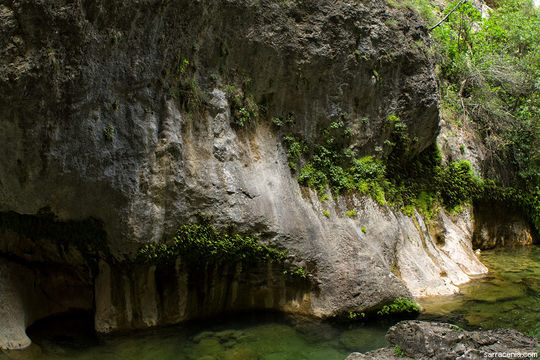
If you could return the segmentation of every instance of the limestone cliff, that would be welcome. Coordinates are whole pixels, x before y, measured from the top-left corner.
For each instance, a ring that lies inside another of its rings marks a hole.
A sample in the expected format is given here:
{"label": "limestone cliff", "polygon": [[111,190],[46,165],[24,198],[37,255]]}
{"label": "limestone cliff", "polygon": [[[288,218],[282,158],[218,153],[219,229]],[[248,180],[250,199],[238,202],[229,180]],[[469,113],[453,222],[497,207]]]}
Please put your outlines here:
{"label": "limestone cliff", "polygon": [[[410,217],[363,196],[345,195],[322,202],[314,191],[301,188],[287,164],[286,152],[270,118],[294,116],[293,131],[312,138],[344,113],[353,137],[351,149],[359,155],[382,151],[389,135],[384,123],[389,115],[398,114],[415,140],[409,152],[418,153],[434,142],[439,130],[437,89],[430,62],[422,47],[427,41],[427,28],[411,10],[388,8],[383,2],[341,1],[171,0],[89,1],[3,0],[0,4],[0,208],[3,223],[0,235],[0,303],[19,304],[20,309],[1,311],[0,347],[26,347],[29,343],[23,328],[40,317],[74,308],[91,309],[95,313],[97,330],[104,332],[178,322],[190,318],[245,308],[268,308],[326,317],[373,309],[400,296],[452,293],[473,274],[487,272],[471,251],[472,227],[467,215],[453,220],[441,211],[437,225],[427,224],[418,213]],[[283,278],[281,270],[264,263],[248,271],[233,263],[224,269],[208,268],[205,274],[194,274],[178,259],[172,272],[162,273],[154,266],[127,265],[142,243],[167,241],[179,225],[196,221],[203,215],[222,229],[232,225],[240,233],[257,235],[264,244],[289,251],[289,263],[309,271],[308,281],[300,285]],[[41,280],[13,279],[26,271]],[[247,124],[239,127],[237,111],[243,109]],[[345,216],[351,206],[358,210],[356,218]],[[77,288],[81,289],[66,302],[59,301]],[[58,278],[65,279],[63,287],[53,282]]]}

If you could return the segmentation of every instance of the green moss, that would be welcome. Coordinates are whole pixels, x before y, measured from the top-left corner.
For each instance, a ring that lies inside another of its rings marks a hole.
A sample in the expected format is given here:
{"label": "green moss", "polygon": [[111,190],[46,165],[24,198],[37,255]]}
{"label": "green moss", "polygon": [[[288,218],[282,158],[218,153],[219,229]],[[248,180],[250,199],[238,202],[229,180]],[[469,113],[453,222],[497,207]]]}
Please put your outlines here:
{"label": "green moss", "polygon": [[283,274],[287,275],[291,275],[291,276],[303,279],[307,279],[309,274],[304,268],[300,267],[295,270],[287,270],[283,271]]}
{"label": "green moss", "polygon": [[471,169],[470,163],[466,161],[459,161],[457,162],[451,162],[445,167],[440,170],[437,181],[443,202],[449,209],[453,209],[472,199],[474,195],[480,191],[482,187],[482,181],[474,176]]}
{"label": "green moss", "polygon": [[272,123],[276,126],[278,127],[282,127],[284,124],[283,120],[281,118],[277,117],[273,117],[272,119]]}
{"label": "green moss", "polygon": [[[380,202],[385,204],[383,187],[385,180],[384,178],[385,168],[381,161],[370,156],[356,159],[344,152],[340,154],[330,146],[324,145],[317,148],[316,152],[313,156],[311,161],[307,162],[301,170],[298,176],[299,183],[308,187],[313,188],[322,195],[328,187],[336,195],[345,191],[357,191],[364,194],[370,194]],[[306,152],[306,148],[304,144],[304,152]],[[289,151],[295,148],[291,147]]]}
{"label": "green moss", "polygon": [[417,208],[420,203],[423,208],[429,207],[430,209],[436,205],[435,199],[440,198],[437,180],[441,169],[441,158],[440,153],[435,144],[409,160],[401,154],[391,153],[386,160],[387,167],[388,181],[387,185],[384,189],[387,200],[395,206],[400,207],[404,213],[412,214],[413,208]]}
{"label": "green moss", "polygon": [[404,352],[399,345],[395,345],[394,350],[394,354],[397,356],[402,357],[404,356]]}
{"label": "green moss", "polygon": [[355,209],[351,209],[353,210],[350,210],[346,212],[346,216],[350,217],[354,217],[358,214],[357,213]]}
{"label": "green moss", "polygon": [[[324,194],[326,187],[328,183],[328,179],[324,171],[315,168],[315,165],[311,163],[307,163],[301,170],[298,176],[298,182],[303,185],[317,190],[319,194]],[[294,170],[296,168],[290,167]],[[289,162],[290,166],[292,164]]]}
{"label": "green moss", "polygon": [[402,212],[406,215],[410,217],[413,217],[414,215],[415,207],[412,205],[406,205],[402,207]]}

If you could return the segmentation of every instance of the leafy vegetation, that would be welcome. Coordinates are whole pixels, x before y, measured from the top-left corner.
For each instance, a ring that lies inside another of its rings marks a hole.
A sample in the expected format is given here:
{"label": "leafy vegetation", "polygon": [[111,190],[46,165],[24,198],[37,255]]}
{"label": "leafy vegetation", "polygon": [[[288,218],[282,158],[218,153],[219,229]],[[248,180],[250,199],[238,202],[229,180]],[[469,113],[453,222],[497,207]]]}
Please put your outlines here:
{"label": "leafy vegetation", "polygon": [[409,313],[414,312],[420,312],[420,307],[416,303],[405,298],[396,298],[392,303],[388,305],[384,305],[378,312],[377,310],[377,315],[381,315],[381,316],[385,315],[402,313],[407,312]]}
{"label": "leafy vegetation", "polygon": [[107,125],[103,130],[105,138],[109,141],[110,141],[114,140],[115,132],[115,127],[111,124]]}
{"label": "leafy vegetation", "polygon": [[[381,160],[368,156],[360,158],[354,158],[350,152],[345,149],[341,148],[334,137],[330,137],[321,145],[316,146],[309,161],[302,167],[298,176],[298,180],[300,184],[313,188],[322,196],[328,187],[335,195],[347,191],[356,190],[361,193],[366,194],[370,194],[378,201],[383,204],[385,203],[383,186],[385,180],[384,176],[385,172],[385,168]],[[293,151],[296,149],[293,145],[300,144],[298,142],[290,144],[288,154],[292,151],[294,156],[289,156],[289,166],[293,162],[292,170],[296,170],[296,164],[301,155],[308,152],[310,148],[306,143],[302,143],[302,151]]]}
{"label": "leafy vegetation", "polygon": [[461,160],[463,161],[451,162],[439,172],[438,182],[443,202],[446,205],[451,209],[453,209],[471,199],[475,196],[482,187],[482,180],[474,176],[472,172],[470,162]]}
{"label": "leafy vegetation", "polygon": [[540,322],[537,322],[534,330],[529,331],[528,335],[533,337],[538,338],[540,339]]}
{"label": "leafy vegetation", "polygon": [[[447,21],[434,28],[430,52],[436,60],[443,106],[462,126],[465,121],[471,124],[488,151],[488,157],[478,176],[473,174],[471,166],[467,161],[450,161],[444,164],[435,144],[412,158],[410,149],[419,139],[410,136],[407,124],[396,114],[390,114],[387,118],[384,152],[358,157],[348,148],[350,132],[346,127],[348,120],[346,114],[332,121],[329,127],[321,130],[317,138],[307,140],[298,135],[284,136],[290,168],[297,173],[299,183],[315,190],[323,197],[329,189],[335,196],[349,192],[356,192],[372,196],[379,204],[399,207],[404,213],[413,216],[415,209],[429,218],[436,214],[440,206],[452,211],[459,211],[464,204],[477,200],[499,201],[523,210],[540,231],[540,41],[539,10],[533,7],[529,0],[511,0],[503,3],[486,18],[468,2],[453,1],[443,12],[431,2],[424,0],[390,0],[390,4],[397,7],[414,7],[429,24],[434,25],[447,15]],[[460,151],[466,153],[463,146]]]}
{"label": "leafy vegetation", "polygon": [[[540,10],[534,7],[531,0],[511,0],[499,3],[499,7],[490,13],[489,17],[482,19],[480,12],[467,1],[448,17],[448,22],[433,30],[435,55],[438,65],[444,106],[462,123],[466,122],[474,128],[488,151],[483,176],[495,180],[481,189],[483,198],[521,203],[538,230],[540,226],[538,217],[540,180],[540,41]],[[459,2],[455,1],[446,8],[445,14]],[[508,188],[511,183],[516,189]],[[480,190],[476,187],[470,190]]]}
{"label": "leafy vegetation", "polygon": [[259,261],[284,262],[286,253],[264,245],[260,245],[255,237],[244,236],[230,232],[219,232],[213,226],[206,224],[200,225],[192,224],[180,226],[172,242],[168,244],[147,244],[139,250],[139,260],[146,262],[156,262],[160,264],[172,263],[179,256],[191,265],[196,266],[208,263],[227,263],[242,262],[248,264]]}
{"label": "leafy vegetation", "polygon": [[481,192],[476,194],[475,199],[491,200],[507,204],[510,208],[521,209],[524,213],[530,219],[536,230],[540,232],[540,190],[537,190],[531,193],[526,192],[521,189],[514,187],[506,187],[498,185],[496,181],[487,179],[482,182]]}
{"label": "leafy vegetation", "polygon": [[243,92],[242,90],[232,85],[227,85],[225,88],[225,92],[231,105],[231,110],[233,117],[233,124],[239,127],[243,127],[250,123],[259,117],[259,107],[251,94]]}
{"label": "leafy vegetation", "polygon": [[165,268],[174,264],[177,258],[181,257],[183,263],[187,263],[190,268],[200,268],[206,265],[215,265],[241,263],[248,267],[260,263],[276,263],[281,266],[283,274],[303,281],[308,279],[309,271],[302,267],[295,267],[286,264],[287,250],[281,251],[271,247],[260,244],[256,237],[240,235],[230,228],[223,232],[216,230],[214,226],[210,225],[207,220],[203,220],[202,224],[188,224],[180,226],[171,242],[155,244],[156,243],[147,244],[140,248],[137,255],[137,262],[155,264]]}
{"label": "leafy vegetation", "polygon": [[285,117],[273,117],[272,119],[272,123],[277,127],[281,127],[285,125],[292,125],[294,122],[294,117],[292,113],[290,113]]}
{"label": "leafy vegetation", "polygon": [[346,212],[346,216],[350,217],[354,217],[358,214],[357,213],[355,209],[351,209],[353,210],[350,210]]}
{"label": "leafy vegetation", "polygon": [[304,268],[300,267],[295,270],[292,271],[288,270],[283,271],[283,274],[294,276],[303,279],[307,279],[307,278],[309,274]]}
{"label": "leafy vegetation", "polygon": [[13,212],[0,212],[0,230],[8,229],[18,234],[31,240],[37,244],[43,244],[44,240],[52,241],[57,244],[59,248],[65,249],[71,246],[75,247],[83,256],[85,261],[89,263],[93,263],[97,262],[97,254],[106,255],[110,253],[107,243],[107,237],[101,221],[93,218],[82,220],[75,220],[61,221],[47,208],[41,210],[37,215],[23,215]]}
{"label": "leafy vegetation", "polygon": [[403,357],[405,355],[403,350],[399,345],[395,345],[394,349],[394,353],[396,356]]}
{"label": "leafy vegetation", "polygon": [[375,312],[375,311],[368,312],[367,314],[364,312],[349,312],[348,317],[351,320],[356,320],[363,319],[367,317],[379,317],[391,315],[397,315],[405,313],[416,313],[420,311],[420,307],[416,303],[405,298],[395,298],[391,304],[385,305]]}
{"label": "leafy vegetation", "polygon": [[[335,195],[351,192],[369,195],[382,205],[388,204],[400,207],[405,213],[412,215],[416,207],[427,217],[433,216],[439,203],[451,210],[471,200],[477,192],[481,182],[477,177],[473,176],[470,164],[466,162],[453,162],[443,167],[440,154],[436,146],[432,146],[412,159],[407,158],[412,140],[408,136],[406,125],[396,115],[389,115],[388,121],[391,143],[391,150],[384,160],[371,156],[355,157],[348,148],[345,141],[337,141],[335,136],[328,130],[322,134],[327,138],[318,141],[319,145],[311,144],[297,136],[286,135],[283,140],[288,148],[287,155],[291,170],[295,171],[302,158],[308,157],[297,178],[300,184],[314,189],[321,195],[321,199],[328,197],[325,193],[328,189]],[[344,128],[344,124],[334,122],[330,127],[331,130]],[[357,215],[351,211],[346,216]]]}
{"label": "leafy vegetation", "polygon": [[189,110],[193,110],[198,108],[202,105],[201,94],[197,80],[197,68],[193,62],[182,56],[182,54],[178,53],[174,62],[166,71],[161,81],[168,89],[168,95],[172,98],[178,100],[182,106]]}
{"label": "leafy vegetation", "polygon": [[349,315],[349,319],[354,320],[362,319],[366,317],[366,314],[363,312],[350,312]]}
{"label": "leafy vegetation", "polygon": [[[440,67],[439,75],[447,90],[442,94],[454,104],[454,108],[459,109],[465,119],[475,122],[479,129],[486,137],[486,142],[498,150],[507,150],[516,155],[512,159],[520,171],[520,176],[526,178],[532,176],[538,178],[538,173],[530,174],[530,160],[538,162],[538,145],[535,150],[532,146],[538,140],[539,98],[540,46],[538,42],[540,35],[539,11],[527,0],[512,0],[505,2],[486,19],[481,19],[479,11],[466,2],[454,13],[449,17],[448,23],[434,30]],[[527,150],[533,150],[531,159]]]}
{"label": "leafy vegetation", "polygon": [[307,145],[303,141],[298,138],[294,136],[287,136],[283,138],[287,145],[288,149],[287,155],[289,167],[293,170],[295,170],[298,162],[307,150]]}

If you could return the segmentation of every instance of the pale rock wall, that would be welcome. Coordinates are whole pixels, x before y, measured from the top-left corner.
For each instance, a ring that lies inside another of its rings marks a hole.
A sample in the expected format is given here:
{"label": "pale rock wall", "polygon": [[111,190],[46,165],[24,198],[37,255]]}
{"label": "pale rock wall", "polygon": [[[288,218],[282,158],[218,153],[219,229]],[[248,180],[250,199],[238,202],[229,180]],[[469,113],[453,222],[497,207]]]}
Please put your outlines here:
{"label": "pale rock wall", "polygon": [[449,295],[459,292],[458,286],[470,280],[471,276],[484,274],[489,271],[477,258],[473,252],[471,245],[472,237],[470,217],[467,212],[453,222],[445,212],[441,210],[438,216],[438,225],[433,226],[431,232],[426,228],[426,224],[417,212],[413,218],[402,216],[401,221],[405,229],[403,236],[399,244],[399,249],[396,253],[398,268],[402,279],[414,296]]}
{"label": "pale rock wall", "polygon": [[28,307],[25,303],[32,299],[27,292],[28,289],[21,284],[21,277],[33,282],[33,274],[26,269],[9,264],[0,258],[0,290],[0,324],[0,347],[4,349],[20,349],[28,347],[31,343],[25,332],[26,328],[30,322],[30,314]]}

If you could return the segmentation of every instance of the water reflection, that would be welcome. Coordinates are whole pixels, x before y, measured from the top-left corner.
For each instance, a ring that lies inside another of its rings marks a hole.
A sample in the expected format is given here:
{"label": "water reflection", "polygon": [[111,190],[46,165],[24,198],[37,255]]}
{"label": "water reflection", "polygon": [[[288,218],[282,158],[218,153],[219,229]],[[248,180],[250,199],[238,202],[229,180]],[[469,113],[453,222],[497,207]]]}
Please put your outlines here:
{"label": "water reflection", "polygon": [[59,360],[63,359],[142,360],[150,359],[171,360],[181,359],[190,360],[296,360],[307,359],[342,360],[353,351],[367,351],[387,345],[384,336],[389,324],[335,324],[307,319],[294,318],[274,313],[252,313],[219,319],[139,332],[111,337],[97,338],[89,330],[92,325],[83,321],[77,323],[70,319],[66,322],[60,318],[54,319],[54,324],[44,323],[30,329],[29,334],[35,343],[41,347],[42,356],[26,355],[25,359]]}
{"label": "water reflection", "polygon": [[503,327],[511,327],[525,333],[534,333],[540,320],[540,247],[534,247],[500,249],[485,251],[481,255],[481,260],[490,270],[488,276],[474,280],[460,287],[461,295],[442,297],[443,296],[419,299],[426,312],[421,318],[437,318],[456,323],[461,326],[471,328],[493,329]]}

